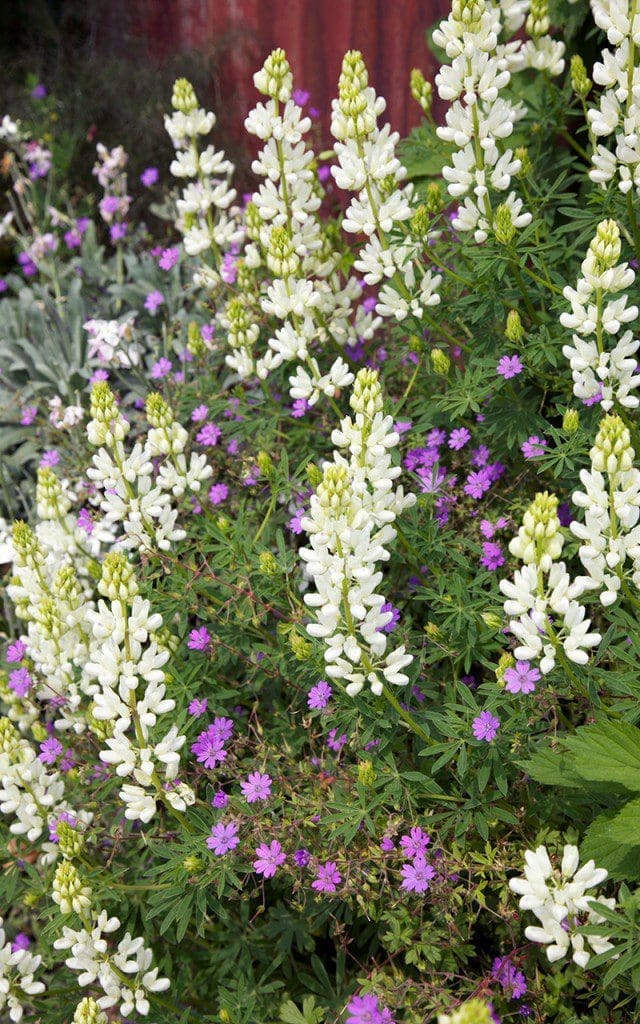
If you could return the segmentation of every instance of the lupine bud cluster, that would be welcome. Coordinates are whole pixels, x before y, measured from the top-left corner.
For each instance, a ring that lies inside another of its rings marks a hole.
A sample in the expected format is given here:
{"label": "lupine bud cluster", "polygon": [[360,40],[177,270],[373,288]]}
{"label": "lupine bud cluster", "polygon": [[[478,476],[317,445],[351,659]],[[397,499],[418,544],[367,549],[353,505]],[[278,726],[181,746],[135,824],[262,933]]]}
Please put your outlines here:
{"label": "lupine bud cluster", "polygon": [[588,111],[590,130],[595,139],[612,139],[615,148],[610,149],[601,142],[594,142],[593,166],[590,172],[591,180],[604,186],[615,178],[622,193],[627,195],[633,188],[640,196],[640,150],[638,139],[640,128],[640,108],[637,83],[637,54],[640,43],[640,11],[635,3],[601,0],[590,0],[594,19],[599,28],[604,31],[613,49],[605,48],[602,52],[602,61],[595,64],[592,73],[594,82],[603,88],[599,105]]}
{"label": "lupine bud cluster", "polygon": [[300,556],[313,580],[315,590],[305,595],[305,603],[316,612],[316,620],[307,627],[309,635],[324,639],[327,676],[345,681],[347,694],[355,696],[368,682],[374,694],[381,695],[385,682],[403,686],[409,679],[402,671],[412,660],[403,645],[387,653],[387,637],[383,630],[393,613],[381,610],[386,598],[376,591],[383,579],[375,563],[389,559],[388,546],[397,535],[392,523],[403,510],[414,504],[416,497],[393,485],[402,470],[392,465],[391,451],[399,441],[391,416],[384,416],[381,389],[376,371],[362,369],[357,375],[350,401],[355,418],[345,417],[332,435],[332,441],[339,450],[324,468],[322,481],[312,497],[308,515],[303,518],[302,525],[309,537],[309,546],[300,550]]}
{"label": "lupine bud cluster", "polygon": [[512,554],[523,561],[523,567],[515,572],[513,581],[502,580],[499,587],[507,599],[504,605],[506,616],[513,616],[508,626],[519,642],[514,654],[518,660],[539,660],[540,671],[545,675],[552,670],[560,651],[573,663],[583,665],[588,662],[588,651],[600,642],[600,634],[589,632],[591,624],[577,598],[583,591],[582,583],[572,582],[564,562],[555,561],[561,553],[564,541],[557,512],[556,496],[543,492],[538,494],[526,513],[517,537],[512,540],[509,547]]}
{"label": "lupine bud cluster", "polygon": [[[344,57],[339,83],[339,97],[332,101],[331,131],[336,140],[335,151],[339,165],[331,168],[337,186],[356,193],[348,207],[341,226],[347,233],[367,236],[354,265],[369,286],[384,282],[380,289],[375,311],[380,315],[401,321],[410,315],[421,320],[425,311],[439,303],[438,289],[442,278],[423,266],[420,260],[425,245],[422,235],[414,238],[407,229],[414,213],[412,185],[402,185],[407,173],[394,152],[400,137],[387,124],[378,129],[377,119],[385,111],[386,103],[368,83],[368,72],[359,51],[350,51]],[[420,94],[426,102],[426,83],[420,86]]]}
{"label": "lupine bud cluster", "polygon": [[619,416],[610,414],[602,419],[591,453],[591,470],[583,469],[580,473],[580,480],[585,490],[573,493],[573,503],[584,510],[585,523],[571,522],[571,530],[582,542],[579,551],[579,557],[588,575],[577,579],[584,589],[598,589],[601,602],[605,607],[615,603],[625,578],[625,562],[631,562],[631,580],[636,588],[640,588],[640,473],[634,466],[635,453],[631,444],[629,432]]}
{"label": "lupine bud cluster", "polygon": [[615,905],[615,899],[591,895],[586,895],[586,891],[602,883],[607,877],[608,871],[596,867],[592,859],[579,868],[579,853],[577,847],[566,844],[564,848],[560,868],[554,867],[545,846],[540,846],[534,851],[526,849],[524,876],[510,879],[509,886],[520,898],[519,904],[522,909],[532,911],[540,922],[540,926],[527,926],[525,936],[530,941],[544,944],[549,962],[555,962],[564,958],[571,949],[573,962],[583,968],[587,967],[590,957],[586,944],[590,946],[594,953],[599,954],[611,948],[611,942],[597,935],[581,935],[576,930],[586,924],[599,924],[605,919],[589,906],[596,900],[612,909]]}
{"label": "lupine bud cluster", "polygon": [[[625,408],[637,408],[639,400],[635,392],[640,382],[635,354],[640,346],[640,341],[634,338],[631,330],[622,330],[623,326],[635,320],[638,314],[638,306],[628,304],[627,294],[618,295],[633,284],[636,275],[627,262],[619,262],[621,251],[620,228],[614,220],[605,220],[600,223],[581,267],[582,277],[578,279],[576,289],[566,286],[563,293],[572,306],[571,313],[565,312],[559,317],[563,326],[573,331],[573,345],[564,345],[563,352],[571,366],[574,383],[574,395],[584,400],[600,398],[603,409],[608,412],[616,401]],[[617,339],[613,349],[606,346],[606,338]]]}
{"label": "lupine bud cluster", "polygon": [[[241,241],[243,232],[238,223],[233,205],[237,192],[229,184],[235,168],[222,151],[218,151],[210,144],[200,150],[200,140],[211,132],[216,120],[213,112],[207,112],[199,106],[194,89],[186,79],[180,79],[175,82],[172,99],[174,114],[165,116],[165,127],[177,152],[171,166],[171,173],[185,183],[181,197],[177,202],[179,217],[177,224],[184,237],[185,251],[193,257],[212,251],[219,260],[222,253]],[[214,284],[219,280],[216,270],[205,270],[204,284]]]}

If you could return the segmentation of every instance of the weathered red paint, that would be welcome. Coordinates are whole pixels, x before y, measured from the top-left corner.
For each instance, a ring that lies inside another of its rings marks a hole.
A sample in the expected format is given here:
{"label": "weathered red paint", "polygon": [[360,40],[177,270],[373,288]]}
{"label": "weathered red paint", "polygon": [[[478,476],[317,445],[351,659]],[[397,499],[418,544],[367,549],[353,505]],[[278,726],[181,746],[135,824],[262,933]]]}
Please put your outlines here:
{"label": "weathered red paint", "polygon": [[220,74],[212,85],[211,103],[219,110],[223,106],[225,126],[239,139],[244,118],[257,99],[251,76],[274,46],[285,48],[293,70],[295,87],[311,92],[310,104],[321,112],[321,124],[327,129],[331,98],[336,94],[342,56],[347,49],[361,49],[369,69],[371,82],[388,103],[387,116],[394,128],[404,135],[420,121],[420,110],[409,94],[409,70],[420,66],[428,77],[433,77],[437,65],[425,42],[426,29],[449,12],[449,0],[257,0],[131,0],[137,35],[147,40],[150,55],[162,56],[183,48],[214,49],[220,57]]}

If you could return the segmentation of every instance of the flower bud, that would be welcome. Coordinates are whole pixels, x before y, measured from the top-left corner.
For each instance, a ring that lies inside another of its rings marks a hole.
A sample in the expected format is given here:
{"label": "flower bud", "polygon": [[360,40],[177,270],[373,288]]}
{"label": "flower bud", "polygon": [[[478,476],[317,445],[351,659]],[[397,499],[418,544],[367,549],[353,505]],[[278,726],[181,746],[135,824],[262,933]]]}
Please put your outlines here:
{"label": "flower bud", "polygon": [[295,631],[289,635],[289,645],[297,660],[304,661],[309,658],[313,650],[313,645]]}
{"label": "flower bud", "polygon": [[621,252],[620,230],[616,220],[608,219],[599,223],[596,230],[596,235],[590,243],[589,251],[595,260],[600,272],[614,267],[619,260]]}
{"label": "flower bud", "polygon": [[62,518],[69,510],[71,503],[64,493],[60,482],[51,468],[47,467],[39,467],[37,473],[37,484],[36,491],[37,511],[39,518],[47,520],[56,520]]}
{"label": "flower bud", "polygon": [[79,915],[91,907],[92,889],[84,884],[75,866],[71,861],[65,860],[58,865],[52,885],[52,898],[60,907],[61,913],[68,914],[74,911]]}
{"label": "flower bud", "polygon": [[183,868],[189,875],[193,875],[201,870],[203,866],[203,862],[200,857],[193,855],[188,855],[183,861]]}
{"label": "flower bud", "polygon": [[188,326],[187,347],[188,351],[196,358],[202,358],[206,351],[206,346],[203,339],[199,325],[195,321],[191,321]]}
{"label": "flower bud", "polygon": [[198,102],[194,88],[188,80],[184,78],[176,79],[173,87],[172,100],[172,104],[173,108],[187,114],[197,109]]}
{"label": "flower bud", "polygon": [[421,107],[424,113],[428,115],[432,107],[433,89],[431,83],[426,80],[420,69],[415,68],[411,71],[410,80],[410,88],[412,97]]}
{"label": "flower bud", "polygon": [[577,96],[584,99],[590,91],[593,83],[587,76],[586,69],[583,59],[579,54],[574,54],[571,59],[570,70],[571,83],[573,90]]}
{"label": "flower bud", "polygon": [[492,1020],[491,1012],[486,1002],[479,998],[474,998],[462,1005],[450,1015],[438,1014],[438,1024],[491,1024]]}
{"label": "flower bud", "polygon": [[358,371],[350,398],[350,405],[356,414],[361,414],[371,418],[383,409],[382,390],[379,382],[378,371],[367,368],[363,368]]}
{"label": "flower bud", "polygon": [[267,480],[272,481],[274,477],[275,473],[273,462],[268,452],[264,451],[259,451],[256,457],[256,461],[258,465],[260,472]]}
{"label": "flower bud", "polygon": [[517,537],[512,540],[509,545],[510,552],[527,564],[537,565],[545,571],[549,571],[552,561],[560,555],[564,541],[560,528],[561,524],[557,514],[558,501],[556,496],[547,492],[539,492],[525,513]]}
{"label": "flower bud", "polygon": [[147,397],[146,404],[146,413],[148,421],[153,428],[163,428],[168,427],[173,423],[174,419],[173,413],[170,407],[163,397],[158,393],[152,393]]}
{"label": "flower bud", "polygon": [[289,63],[284,50],[276,47],[266,59],[261,70],[254,74],[254,85],[259,92],[281,102],[286,102],[291,96],[293,79]]}
{"label": "flower bud", "polygon": [[529,154],[528,148],[524,146],[515,148],[514,157],[520,161],[520,168],[517,173],[517,177],[522,178],[526,178],[531,174],[533,167]]}
{"label": "flower bud", "polygon": [[512,215],[510,207],[505,203],[498,206],[495,212],[494,222],[493,226],[496,240],[501,244],[508,245],[513,241],[516,233],[516,229],[513,223]]}
{"label": "flower bud", "polygon": [[542,36],[548,33],[550,25],[548,14],[548,0],[531,0],[530,7],[530,12],[526,21],[526,32],[534,39],[538,39]]}
{"label": "flower bud", "polygon": [[358,781],[361,785],[369,787],[375,783],[377,775],[372,763],[369,759],[358,764]]}
{"label": "flower bud", "polygon": [[562,424],[563,429],[566,433],[571,434],[575,433],[578,429],[580,420],[578,409],[568,409],[564,411]]}
{"label": "flower bud", "polygon": [[112,601],[129,601],[138,594],[138,588],[134,573],[134,569],[123,552],[111,551],[106,555],[102,568],[102,575],[98,585],[98,590],[101,595],[108,598]]}
{"label": "flower bud", "polygon": [[451,365],[451,361],[447,354],[443,350],[433,349],[430,353],[431,362],[434,372],[439,375],[446,376],[448,375]]}
{"label": "flower bud", "polygon": [[510,652],[504,652],[500,657],[495,670],[496,680],[499,686],[504,687],[504,675],[507,670],[515,665],[515,658]]}
{"label": "flower bud", "polygon": [[70,860],[80,855],[83,851],[86,845],[86,838],[84,834],[71,826],[68,822],[61,820],[57,822],[56,829],[59,841],[59,848],[64,857]]}
{"label": "flower bud", "polygon": [[316,489],[319,486],[323,479],[323,472],[316,464],[309,462],[305,468],[306,475],[312,488]]}
{"label": "flower bud", "polygon": [[635,452],[631,444],[629,431],[620,417],[616,414],[608,414],[601,420],[595,442],[590,452],[593,468],[601,472],[605,472],[612,476],[618,473],[628,471],[633,468]]}
{"label": "flower bud", "polygon": [[259,568],[261,573],[270,577],[276,575],[278,571],[278,563],[274,555],[269,551],[262,551],[259,557]]}
{"label": "flower bud", "polygon": [[514,343],[520,342],[524,336],[524,330],[518,310],[510,310],[507,317],[505,336]]}
{"label": "flower bud", "polygon": [[81,1000],[76,1009],[72,1020],[72,1024],[108,1024],[108,1016],[99,1007],[97,1002],[92,997],[86,997]]}

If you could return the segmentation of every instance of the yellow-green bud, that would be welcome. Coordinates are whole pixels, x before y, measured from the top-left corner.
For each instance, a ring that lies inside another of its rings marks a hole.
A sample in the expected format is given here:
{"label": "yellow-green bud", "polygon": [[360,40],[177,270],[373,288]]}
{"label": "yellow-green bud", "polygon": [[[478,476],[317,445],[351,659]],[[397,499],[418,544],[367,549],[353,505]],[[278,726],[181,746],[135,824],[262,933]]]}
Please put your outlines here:
{"label": "yellow-green bud", "polygon": [[83,851],[86,845],[86,838],[84,834],[74,828],[67,821],[61,820],[57,822],[56,830],[59,840],[59,849],[63,856],[68,859],[72,859],[79,856]]}
{"label": "yellow-green bud", "polygon": [[483,622],[490,628],[497,631],[501,629],[503,625],[503,620],[498,614],[491,612],[483,612],[481,615]]}
{"label": "yellow-green bud", "polygon": [[579,410],[571,408],[564,411],[562,424],[563,428],[569,435],[574,433],[578,430],[580,421]]}
{"label": "yellow-green bud", "polygon": [[191,321],[188,326],[187,345],[188,351],[196,358],[202,358],[206,351],[206,346],[200,330],[200,326],[195,321]]}
{"label": "yellow-green bud", "polygon": [[198,102],[195,91],[191,83],[186,78],[181,78],[176,80],[173,87],[172,100],[172,105],[174,109],[186,114],[196,110],[198,106]]}
{"label": "yellow-green bud", "polygon": [[259,566],[260,572],[267,576],[273,576],[277,574],[278,570],[278,563],[274,555],[269,551],[262,551],[259,557]]}
{"label": "yellow-green bud", "polygon": [[72,505],[64,493],[60,482],[50,467],[39,467],[37,473],[37,480],[36,495],[38,516],[42,519],[54,520],[63,517]]}
{"label": "yellow-green bud", "polygon": [[292,632],[289,637],[289,644],[291,649],[297,660],[304,661],[308,659],[312,652],[313,648],[312,644],[299,634],[296,632]]}
{"label": "yellow-green bud", "polygon": [[430,211],[427,205],[423,203],[415,211],[410,222],[411,234],[416,238],[425,238],[428,233],[430,225]]}
{"label": "yellow-green bud", "polygon": [[89,886],[85,885],[75,866],[71,861],[65,860],[58,865],[52,885],[52,898],[60,907],[61,913],[66,914],[74,911],[79,915],[91,907],[92,890]]}
{"label": "yellow-green bud", "polygon": [[13,522],[12,537],[13,545],[23,564],[33,563],[34,560],[40,561],[41,557],[39,543],[33,530],[27,523],[21,520],[17,520]]}
{"label": "yellow-green bud", "polygon": [[432,622],[428,622],[424,627],[424,631],[431,640],[435,641],[439,641],[442,636],[440,628],[436,624]]}
{"label": "yellow-green bud", "polygon": [[0,752],[7,755],[13,763],[17,762],[20,758],[20,736],[17,730],[11,721],[5,716],[0,719]]}
{"label": "yellow-green bud", "polygon": [[560,532],[561,523],[557,514],[558,500],[556,496],[545,491],[537,493],[523,517],[523,523],[518,532],[518,536],[509,543],[509,550],[514,556],[518,557],[526,564],[536,564],[548,572],[552,561],[560,555],[565,540]]}
{"label": "yellow-green bud", "polygon": [[516,175],[520,178],[526,178],[532,173],[532,163],[529,154],[528,147],[522,146],[516,148],[514,152],[514,157],[520,161],[520,168]]}
{"label": "yellow-green bud", "polygon": [[92,997],[86,997],[81,1000],[76,1009],[72,1020],[72,1024],[108,1024],[108,1016],[99,1007],[97,1002]]}
{"label": "yellow-green bud", "polygon": [[294,248],[291,235],[286,225],[275,226],[271,229],[267,251],[267,265],[274,275],[280,278],[285,278],[295,275],[300,265],[300,258]]}
{"label": "yellow-green bud", "polygon": [[582,57],[578,54],[574,54],[571,59],[570,70],[571,83],[573,90],[578,97],[585,98],[592,88],[592,81],[588,78],[585,65]]}
{"label": "yellow-green bud", "polygon": [[516,229],[513,222],[511,208],[505,203],[498,206],[495,212],[494,223],[494,232],[496,239],[500,244],[509,245],[513,240],[516,233]]}
{"label": "yellow-green bud", "polygon": [[537,39],[548,33],[550,25],[548,14],[548,0],[531,0],[530,7],[530,12],[526,21],[526,31],[532,38]]}
{"label": "yellow-green bud", "polygon": [[358,763],[358,782],[364,786],[371,786],[376,782],[377,775],[371,761],[369,760]]}
{"label": "yellow-green bud", "polygon": [[481,19],[486,10],[486,5],[485,0],[453,0],[452,4],[451,15],[452,20],[457,22],[461,30],[473,34],[477,34],[481,28]]}
{"label": "yellow-green bud", "polygon": [[200,871],[203,865],[201,858],[195,855],[188,855],[183,861],[183,868],[188,874],[192,875]]}
{"label": "yellow-green bud", "polygon": [[438,213],[444,208],[444,201],[440,184],[434,181],[429,183],[426,193],[425,204],[428,211],[432,214]]}
{"label": "yellow-green bud", "polygon": [[504,686],[504,675],[507,670],[515,665],[515,659],[512,654],[508,652],[504,652],[500,657],[495,672],[497,682],[500,686]]}
{"label": "yellow-green bud", "polygon": [[510,310],[507,317],[505,336],[512,342],[517,343],[521,341],[524,336],[524,330],[518,310]]}
{"label": "yellow-green bud", "polygon": [[45,726],[40,722],[34,722],[31,729],[33,737],[36,741],[40,743],[45,741],[48,736],[48,732]]}
{"label": "yellow-green bud", "polygon": [[260,472],[267,480],[272,481],[275,473],[273,462],[268,452],[264,451],[259,451],[256,457],[256,461],[260,470]]}
{"label": "yellow-green bud", "polygon": [[103,563],[101,579],[98,584],[98,590],[101,595],[107,597],[112,601],[129,601],[139,593],[133,567],[123,552],[111,551],[106,556]]}
{"label": "yellow-green bud", "polygon": [[168,427],[173,423],[174,419],[173,413],[170,407],[164,398],[158,393],[152,393],[147,397],[146,404],[146,412],[147,418],[151,426],[156,429]]}
{"label": "yellow-green bud", "polygon": [[447,376],[451,366],[451,361],[448,355],[443,350],[433,349],[430,353],[431,362],[434,372],[443,376]]}
{"label": "yellow-green bud", "polygon": [[267,95],[282,102],[286,102],[290,98],[293,81],[291,70],[284,49],[276,48],[267,57],[261,70],[254,75],[254,82],[256,89],[264,95]]}
{"label": "yellow-green bud", "polygon": [[590,243],[589,250],[595,259],[598,271],[602,272],[615,266],[620,259],[621,249],[620,229],[616,221],[612,219],[607,219],[599,223],[596,230],[596,235]]}
{"label": "yellow-green bud", "polygon": [[350,483],[347,468],[335,463],[328,463],[324,468],[323,478],[316,492],[321,505],[324,509],[331,509],[333,515],[338,516],[345,513],[349,507],[350,497]]}
{"label": "yellow-green bud", "polygon": [[409,336],[408,342],[408,346],[411,351],[419,354],[424,351],[424,339],[418,335],[413,334]]}
{"label": "yellow-green bud", "polygon": [[410,88],[412,97],[421,107],[424,113],[428,115],[432,107],[433,89],[431,83],[426,80],[423,73],[420,69],[415,68],[411,71],[410,80]]}
{"label": "yellow-green bud", "polygon": [[491,1024],[492,1017],[488,1006],[483,999],[475,998],[464,1004],[450,1015],[438,1014],[438,1024]]}
{"label": "yellow-green bud", "polygon": [[382,391],[377,370],[363,368],[358,371],[350,398],[350,405],[356,414],[360,413],[370,418],[383,409]]}
{"label": "yellow-green bud", "polygon": [[216,525],[218,529],[225,533],[231,529],[232,525],[231,520],[227,516],[221,515],[216,518]]}
{"label": "yellow-green bud", "polygon": [[601,420],[594,445],[590,453],[593,468],[600,472],[606,472],[611,476],[621,472],[625,472],[633,468],[635,453],[631,444],[629,431],[620,417],[616,414],[608,414]]}

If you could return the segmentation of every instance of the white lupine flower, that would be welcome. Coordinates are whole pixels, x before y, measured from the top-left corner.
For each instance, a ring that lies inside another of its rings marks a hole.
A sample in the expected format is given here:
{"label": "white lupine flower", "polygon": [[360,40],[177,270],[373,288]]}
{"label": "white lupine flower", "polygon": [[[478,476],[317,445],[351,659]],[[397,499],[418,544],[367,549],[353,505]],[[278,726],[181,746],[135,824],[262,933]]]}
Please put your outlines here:
{"label": "white lupine flower", "polygon": [[326,675],[345,681],[347,694],[355,696],[367,681],[375,695],[383,694],[384,682],[403,686],[409,679],[402,671],[413,659],[402,646],[387,653],[387,637],[382,628],[389,620],[389,612],[381,613],[384,596],[376,592],[383,574],[376,570],[376,563],[390,558],[386,545],[396,537],[392,524],[398,514],[415,502],[415,495],[405,495],[401,487],[393,488],[401,469],[391,463],[390,451],[399,441],[391,417],[383,415],[381,391],[376,372],[365,369],[358,373],[351,400],[356,419],[346,416],[332,435],[332,443],[346,454],[335,452],[333,461],[325,465],[323,480],[312,497],[309,512],[301,522],[309,537],[309,546],[300,550],[300,555],[313,579],[315,589],[305,594],[304,601],[315,613],[315,620],[307,626],[308,634],[325,640]]}
{"label": "white lupine flower", "polygon": [[596,869],[593,859],[579,868],[579,855],[577,847],[567,844],[564,848],[560,869],[554,869],[545,846],[539,846],[535,851],[525,850],[524,877],[510,878],[509,887],[520,896],[520,909],[532,911],[540,922],[540,926],[529,926],[524,930],[527,939],[547,946],[546,953],[550,962],[559,961],[571,951],[574,962],[584,969],[588,964],[591,955],[585,950],[585,941],[597,955],[613,946],[601,936],[585,936],[574,933],[582,925],[599,923],[604,919],[590,906],[593,901],[601,902],[613,910],[616,900],[586,894],[587,890],[601,884],[609,873],[604,869]]}
{"label": "white lupine flower", "polygon": [[573,345],[564,345],[563,352],[571,366],[574,383],[574,394],[582,400],[600,395],[602,408],[608,412],[616,401],[625,408],[636,408],[640,400],[635,392],[640,382],[635,354],[640,346],[640,340],[634,338],[631,331],[622,332],[612,350],[605,348],[603,335],[614,338],[620,333],[622,326],[635,320],[638,313],[638,306],[627,305],[628,296],[624,295],[614,299],[608,298],[631,286],[635,279],[635,272],[625,263],[618,263],[621,248],[619,227],[615,221],[605,220],[600,223],[581,267],[582,274],[575,289],[568,286],[562,292],[571,305],[571,312],[562,313],[560,319],[563,326],[573,331]]}
{"label": "white lupine flower", "polygon": [[519,642],[514,652],[517,659],[538,661],[543,676],[553,670],[559,647],[571,662],[582,665],[587,663],[589,650],[601,642],[600,634],[590,631],[591,623],[577,599],[585,590],[583,578],[572,581],[564,562],[556,562],[562,550],[563,539],[557,514],[557,499],[546,492],[538,493],[526,513],[517,536],[510,542],[509,551],[525,563],[522,569],[516,570],[513,581],[501,580],[500,588],[505,597],[504,607],[506,615],[511,617],[508,627]]}
{"label": "white lupine flower", "polygon": [[34,980],[34,975],[41,965],[41,957],[23,949],[13,951],[11,942],[7,941],[3,927],[3,920],[0,916],[0,1010],[8,1009],[8,1018],[16,1024],[22,1020],[25,1004],[31,1003],[30,996],[38,995],[45,991],[45,983]]}

